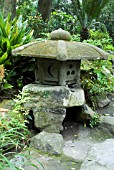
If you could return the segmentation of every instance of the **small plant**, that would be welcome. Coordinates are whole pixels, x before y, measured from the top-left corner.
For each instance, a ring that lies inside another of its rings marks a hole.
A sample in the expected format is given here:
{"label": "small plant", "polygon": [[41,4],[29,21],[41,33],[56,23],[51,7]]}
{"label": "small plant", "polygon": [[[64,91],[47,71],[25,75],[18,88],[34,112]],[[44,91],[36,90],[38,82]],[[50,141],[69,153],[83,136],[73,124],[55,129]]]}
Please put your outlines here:
{"label": "small plant", "polygon": [[[22,15],[21,14],[18,18],[14,18],[12,21],[10,14],[5,18],[3,16],[1,12],[0,14],[0,65],[3,65],[5,70],[5,72],[3,80],[3,84],[9,83],[9,84],[17,86],[22,87],[22,81],[23,77],[22,73],[27,71],[26,70],[24,64],[24,63],[28,63],[27,67],[27,70],[30,69],[31,65],[30,59],[23,57],[23,59],[20,59],[20,57],[14,57],[11,55],[11,51],[15,48],[22,45],[27,43],[31,41],[32,39],[33,31],[28,31],[27,29],[27,25],[28,25],[27,21],[23,21]],[[11,88],[11,86],[2,86],[3,88],[3,90],[7,88]],[[17,78],[18,76],[18,80]]]}
{"label": "small plant", "polygon": [[66,14],[68,13],[61,11],[63,10],[57,10],[52,12],[50,20],[48,24],[49,24],[50,30],[51,31],[56,29],[61,28],[68,31],[73,34],[74,33],[76,33],[77,24],[76,26],[77,21],[76,21],[77,19],[73,16],[69,14]]}
{"label": "small plant", "polygon": [[29,42],[30,40],[31,42],[33,32],[29,31],[29,32],[26,30],[27,26],[27,21],[23,22],[22,20],[22,16],[21,14],[18,18],[14,18],[12,22],[10,14],[6,17],[8,18],[3,18],[3,16],[0,12],[0,64],[2,64],[6,65],[11,64],[10,62],[11,54],[11,50],[23,44],[25,44]]}
{"label": "small plant", "polygon": [[15,170],[17,169],[9,160],[10,156],[14,156],[16,152],[21,151],[22,149],[27,147],[30,136],[30,132],[29,132],[27,127],[26,124],[27,121],[24,118],[24,113],[26,116],[27,112],[27,111],[24,110],[22,105],[25,101],[27,99],[23,99],[21,93],[13,100],[12,105],[12,110],[9,110],[9,112],[4,114],[0,117],[0,163],[0,167],[10,167],[10,168]]}
{"label": "small plant", "polygon": [[[17,154],[16,153],[21,151],[27,147],[30,136],[30,132],[29,132],[27,127],[26,124],[27,121],[25,119],[28,114],[28,110],[27,112],[23,107],[24,102],[25,103],[28,98],[25,97],[25,95],[23,99],[22,93],[19,93],[16,97],[12,102],[12,111],[11,109],[8,113],[4,114],[3,115],[0,119],[0,169],[10,168],[13,170],[24,170],[23,166],[29,165],[39,170],[40,168],[38,167],[43,167],[41,168],[45,169],[43,165],[40,161],[36,160],[38,162],[39,166],[36,165],[31,162],[30,157],[32,155],[26,154],[28,155],[24,154],[22,156],[24,156],[25,160],[24,165],[23,162],[20,162],[20,165],[15,163],[15,160],[13,163],[10,158],[14,157],[14,161]],[[19,154],[20,156],[21,156],[21,154]]]}
{"label": "small plant", "polygon": [[106,32],[96,31],[90,30],[90,39],[86,40],[84,40],[84,42],[95,45],[96,46],[105,50],[108,50],[109,46],[111,48],[110,51],[112,48],[111,44],[112,42],[112,38],[110,38],[109,34]]}
{"label": "small plant", "polygon": [[77,35],[72,35],[72,41],[80,42],[80,34],[75,34]]}
{"label": "small plant", "polygon": [[2,91],[4,90],[13,88],[12,87],[12,85],[6,82],[8,81],[4,78],[5,74],[5,70],[3,65],[0,65],[0,91],[4,92]]}
{"label": "small plant", "polygon": [[100,122],[100,115],[96,113],[95,113],[90,121],[90,124],[89,124],[91,128],[94,128],[96,125],[97,127]]}
{"label": "small plant", "polygon": [[104,60],[98,60],[90,63],[90,65],[88,65],[88,63],[83,64],[82,68],[82,72],[81,77],[82,87],[83,87],[85,92],[86,98],[87,103],[93,107],[94,110],[97,106],[97,98],[100,96],[106,96],[108,94],[113,92],[114,88],[114,77],[111,71],[112,65],[110,61]]}
{"label": "small plant", "polygon": [[111,45],[107,45],[105,48],[104,46],[104,50],[109,50],[114,51],[114,46],[110,44]]}

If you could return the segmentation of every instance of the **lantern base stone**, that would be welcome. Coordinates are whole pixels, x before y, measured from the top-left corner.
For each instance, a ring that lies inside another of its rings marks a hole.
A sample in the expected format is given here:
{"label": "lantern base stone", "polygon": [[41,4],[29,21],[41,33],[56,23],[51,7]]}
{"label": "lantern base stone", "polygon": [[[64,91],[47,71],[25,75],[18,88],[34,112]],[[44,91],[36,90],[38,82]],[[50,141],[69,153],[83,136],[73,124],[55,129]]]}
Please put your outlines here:
{"label": "lantern base stone", "polygon": [[[63,128],[62,123],[66,115],[66,108],[77,106],[82,106],[85,102],[84,92],[83,89],[79,88],[70,88],[66,86],[52,86],[37,84],[29,84],[23,87],[22,94],[25,101],[24,104],[24,109],[29,111],[32,110],[33,112],[34,119],[34,123],[35,127],[36,127],[42,131],[59,133]],[[72,112],[71,115],[72,117]]]}

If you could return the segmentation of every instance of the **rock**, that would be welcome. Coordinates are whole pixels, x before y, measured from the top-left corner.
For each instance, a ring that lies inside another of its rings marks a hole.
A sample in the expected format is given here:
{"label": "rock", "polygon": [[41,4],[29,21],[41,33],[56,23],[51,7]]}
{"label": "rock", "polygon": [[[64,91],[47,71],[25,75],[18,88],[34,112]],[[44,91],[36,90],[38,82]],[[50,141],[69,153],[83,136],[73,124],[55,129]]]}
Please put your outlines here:
{"label": "rock", "polygon": [[80,122],[87,122],[88,121],[94,116],[95,112],[86,104],[85,103],[82,107],[82,109],[81,114],[80,112],[77,116],[77,120]]}
{"label": "rock", "polygon": [[114,139],[107,139],[107,140],[103,142],[98,144],[94,144],[93,148],[92,146],[91,148],[87,155],[86,159],[85,160],[82,164],[80,170],[114,170]]}
{"label": "rock", "polygon": [[110,116],[101,116],[100,121],[100,128],[104,128],[108,129],[110,133],[114,135],[114,117]]}
{"label": "rock", "polygon": [[14,105],[14,101],[13,100],[9,100],[5,99],[0,103],[0,108],[4,108],[10,110],[12,110]]}
{"label": "rock", "polygon": [[81,162],[81,164],[84,160],[86,156],[88,151],[92,145],[92,144],[88,142],[88,143],[84,141],[85,142],[81,141],[74,141],[76,142],[69,141],[65,141],[65,144],[63,148],[63,153],[67,156],[69,156],[77,161],[77,162]]}
{"label": "rock", "polygon": [[72,89],[66,86],[54,86],[35,84],[29,84],[25,86],[24,87],[22,92],[23,98],[25,101],[23,105],[24,105],[24,109],[28,111],[33,111],[34,118],[34,122],[35,126],[41,130],[44,130],[48,132],[59,133],[63,128],[62,123],[65,117],[66,113],[66,108],[74,106],[80,106],[84,104],[85,102],[84,92],[83,89],[79,88]]}
{"label": "rock", "polygon": [[5,117],[9,111],[9,110],[4,108],[0,108],[0,117]]}
{"label": "rock", "polygon": [[25,163],[26,161],[27,163],[27,159],[26,156],[19,154],[21,155],[15,155],[15,157],[9,161],[11,162],[11,163],[17,167],[20,167],[24,165]]}
{"label": "rock", "polygon": [[85,116],[89,119],[96,113],[86,104],[85,103],[82,107],[82,114],[84,115],[85,113]]}
{"label": "rock", "polygon": [[22,92],[23,98],[27,98],[26,102],[24,104],[25,109],[29,109],[50,108],[63,108],[77,106],[82,106],[85,102],[84,92],[82,88],[71,89],[65,86],[52,86],[36,84],[29,84],[25,86],[24,87]]}
{"label": "rock", "polygon": [[[14,166],[15,164],[17,168],[25,170],[38,170],[36,169],[41,170],[70,170],[74,168],[74,169],[79,170],[80,164],[81,163],[75,162],[74,161],[74,160],[68,157],[66,157],[62,156],[62,155],[58,157],[59,156],[55,157],[57,156],[52,157],[48,155],[43,155],[36,150],[37,149],[32,148],[28,148],[28,149],[24,151],[16,156],[17,157],[16,159],[14,158],[11,160],[10,161]],[[3,170],[13,170],[13,166],[10,167],[12,168],[6,168]],[[22,157],[22,159],[18,158],[21,157]],[[16,169],[15,167],[14,169]]]}
{"label": "rock", "polygon": [[59,29],[51,32],[50,34],[50,38],[53,40],[63,40],[70,41],[71,40],[71,36],[69,32],[61,29],[60,27]]}
{"label": "rock", "polygon": [[99,98],[97,102],[98,103],[98,107],[101,108],[102,108],[108,105],[110,102],[109,98],[106,96],[105,98],[103,97]]}
{"label": "rock", "polygon": [[49,153],[54,155],[58,155],[62,153],[63,143],[64,143],[62,135],[54,133],[49,133],[42,131],[44,132],[42,132],[35,136],[31,139],[31,146],[46,153]]}
{"label": "rock", "polygon": [[63,129],[62,123],[65,117],[66,113],[66,109],[62,109],[58,108],[59,109],[42,109],[38,111],[37,109],[37,111],[33,111],[34,118],[34,122],[35,126],[36,127],[41,130],[43,130],[47,132],[54,133],[60,133],[61,129],[62,131]]}

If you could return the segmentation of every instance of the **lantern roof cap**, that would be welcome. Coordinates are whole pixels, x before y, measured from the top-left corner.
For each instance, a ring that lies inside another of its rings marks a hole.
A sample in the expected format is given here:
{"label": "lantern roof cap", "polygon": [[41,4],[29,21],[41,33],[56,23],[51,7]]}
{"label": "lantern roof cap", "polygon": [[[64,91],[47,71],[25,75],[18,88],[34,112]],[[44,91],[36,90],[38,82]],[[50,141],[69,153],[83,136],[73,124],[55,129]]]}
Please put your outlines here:
{"label": "lantern roof cap", "polygon": [[57,29],[59,30],[52,31],[50,35],[50,40],[39,41],[35,41],[24,45],[17,48],[12,51],[12,55],[15,56],[26,56],[39,58],[43,59],[41,58],[53,59],[61,61],[74,60],[90,60],[103,59],[107,59],[108,57],[108,53],[107,53],[101,49],[93,45],[87,43],[70,41],[71,37],[69,32],[61,29]]}

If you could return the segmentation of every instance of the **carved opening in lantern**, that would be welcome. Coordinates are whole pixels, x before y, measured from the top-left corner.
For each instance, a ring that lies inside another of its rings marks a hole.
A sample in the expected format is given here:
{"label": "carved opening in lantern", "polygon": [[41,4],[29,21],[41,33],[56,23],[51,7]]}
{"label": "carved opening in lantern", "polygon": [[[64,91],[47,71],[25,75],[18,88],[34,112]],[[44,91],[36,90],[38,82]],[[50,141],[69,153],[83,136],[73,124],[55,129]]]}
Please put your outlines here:
{"label": "carved opening in lantern", "polygon": [[80,76],[80,65],[81,61],[80,60],[76,61],[70,61],[72,60],[66,61],[61,61],[45,59],[37,59],[37,62],[35,76],[36,74],[35,78],[36,82],[38,81],[43,84],[52,85],[69,85],[69,86],[73,84],[79,84]]}

